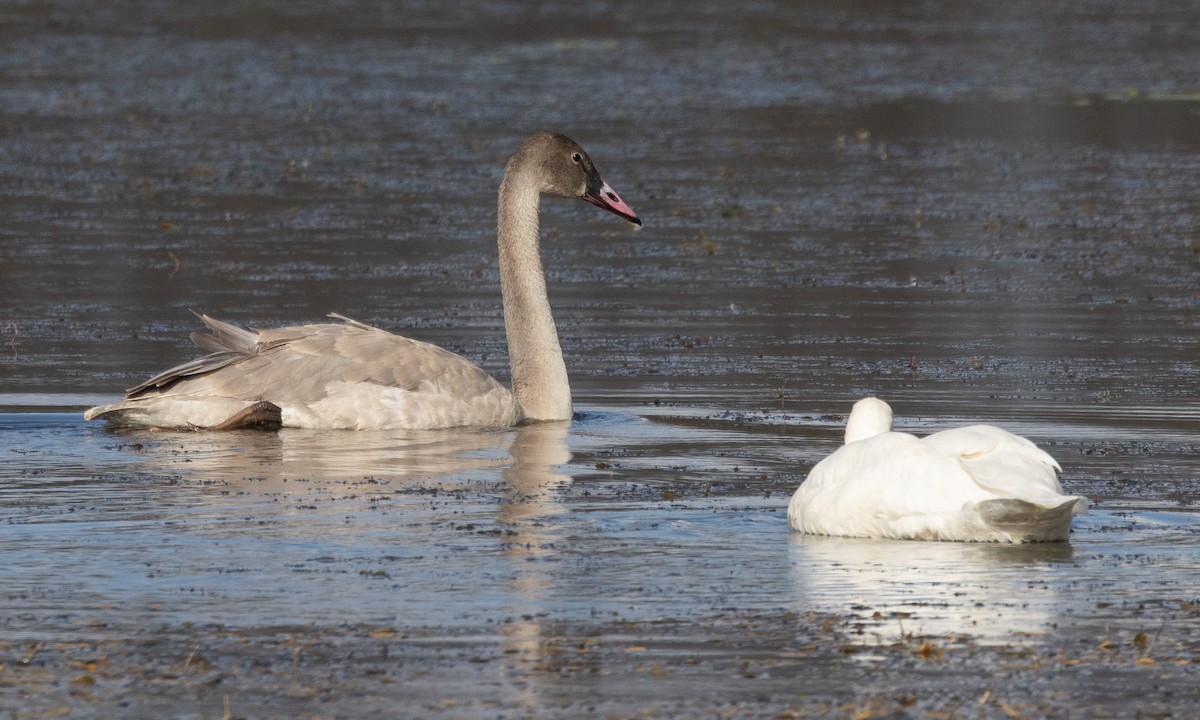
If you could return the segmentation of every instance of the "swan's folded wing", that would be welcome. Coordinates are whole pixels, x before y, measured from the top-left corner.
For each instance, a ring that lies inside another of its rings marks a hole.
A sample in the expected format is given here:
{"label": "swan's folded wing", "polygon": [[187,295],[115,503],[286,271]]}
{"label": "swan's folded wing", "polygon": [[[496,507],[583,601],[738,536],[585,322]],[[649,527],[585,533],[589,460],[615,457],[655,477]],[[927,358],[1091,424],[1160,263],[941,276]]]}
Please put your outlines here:
{"label": "swan's folded wing", "polygon": [[230,402],[235,409],[264,399],[284,409],[285,422],[309,426],[354,427],[385,427],[394,421],[393,414],[402,413],[405,426],[451,425],[479,423],[511,424],[519,419],[519,411],[507,390],[477,366],[462,357],[431,344],[396,335],[353,321],[337,324],[312,324],[255,332],[203,317],[211,331],[196,343],[215,352],[173,368],[130,390],[122,402],[89,410],[85,417],[116,419],[129,413],[131,424],[169,424],[153,420],[160,411],[149,409],[157,402],[173,399],[170,424],[181,425],[180,417],[203,428],[208,424],[190,419],[192,411],[176,411],[189,402],[208,413],[223,413]]}
{"label": "swan's folded wing", "polygon": [[[490,392],[499,385],[485,372],[464,358],[439,347],[352,321],[344,324],[314,324],[259,331],[251,347],[240,334],[222,351],[209,356],[207,372],[203,371],[206,358],[186,363],[174,371],[180,383],[168,389],[174,394],[214,395],[245,398],[269,397],[276,404],[312,403],[326,396],[331,386],[344,383],[367,383],[410,391],[431,386],[452,386],[462,396]],[[171,370],[159,377],[170,377]]]}
{"label": "swan's folded wing", "polygon": [[1050,501],[1063,494],[1056,473],[1062,469],[1051,456],[1027,439],[990,425],[976,425],[942,431],[922,438],[921,442],[950,456],[958,458],[980,487],[999,496],[1022,499],[1032,502]]}

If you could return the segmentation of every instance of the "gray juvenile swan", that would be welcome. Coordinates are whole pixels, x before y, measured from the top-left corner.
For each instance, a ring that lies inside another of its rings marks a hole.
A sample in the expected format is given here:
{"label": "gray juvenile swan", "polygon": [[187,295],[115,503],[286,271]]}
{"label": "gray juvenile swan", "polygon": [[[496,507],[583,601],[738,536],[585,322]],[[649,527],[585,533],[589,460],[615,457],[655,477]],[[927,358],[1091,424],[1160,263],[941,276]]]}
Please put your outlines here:
{"label": "gray juvenile swan", "polygon": [[563,134],[538,133],[525,139],[507,163],[498,198],[498,241],[503,309],[511,363],[512,391],[466,359],[434,345],[399,336],[332,313],[341,323],[309,324],[252,332],[200,314],[210,333],[192,333],[192,341],[212,354],[176,366],[127,391],[123,401],[88,409],[84,419],[104,419],[114,426],[209,429],[297,427],[331,429],[426,429],[456,427],[506,427],[526,421],[568,420],[572,415],[570,387],[549,303],[539,251],[539,195],[583,199],[639,225],[641,220],[600,175],[584,149]]}

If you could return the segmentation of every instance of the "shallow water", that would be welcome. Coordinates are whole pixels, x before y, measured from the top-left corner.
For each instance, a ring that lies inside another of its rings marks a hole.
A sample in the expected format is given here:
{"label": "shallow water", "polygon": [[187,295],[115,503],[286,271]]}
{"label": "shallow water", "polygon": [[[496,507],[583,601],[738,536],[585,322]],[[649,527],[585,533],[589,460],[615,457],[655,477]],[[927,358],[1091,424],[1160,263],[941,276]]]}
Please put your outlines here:
{"label": "shallow water", "polygon": [[[956,662],[992,670],[1020,657],[1103,673],[1139,666],[1160,683],[1191,682],[1200,645],[1200,581],[1194,573],[1200,516],[1147,489],[1131,501],[1113,497],[1077,520],[1070,544],[1022,546],[903,542],[793,536],[786,530],[785,502],[802,473],[795,448],[830,443],[830,419],[755,415],[753,421],[611,408],[585,411],[573,423],[495,431],[400,433],[115,433],[60,412],[0,414],[0,434],[16,443],[0,477],[1,567],[5,568],[3,633],[13,668],[9,688],[52,703],[61,696],[29,667],[63,667],[58,689],[86,675],[99,689],[67,703],[82,714],[111,712],[128,677],[151,673],[170,686],[189,678],[187,658],[202,648],[203,674],[220,678],[221,692],[253,715],[275,705],[265,699],[306,684],[306,671],[395,676],[389,704],[458,716],[489,716],[495,702],[515,714],[547,712],[562,696],[578,703],[575,653],[587,651],[589,672],[628,674],[621,693],[592,689],[593,701],[618,713],[645,706],[686,717],[741,695],[699,690],[724,677],[727,662],[761,679],[752,695],[774,699],[756,712],[795,706],[804,698],[905,705],[877,686],[884,677],[900,683],[916,657],[937,680],[909,681],[927,698],[919,707],[944,709],[963,693],[983,694],[976,681],[950,682]],[[537,692],[503,693],[487,684],[448,694],[444,684],[482,663],[495,684],[535,682]],[[1111,682],[1098,684],[1062,707],[1104,706],[1135,694],[1142,680],[1126,677],[1115,701]],[[636,687],[639,673],[668,666],[673,680]],[[801,693],[779,663],[799,663],[811,676]],[[271,671],[253,683],[235,669],[247,662]],[[141,712],[159,712],[156,694],[134,695]],[[196,695],[176,690],[165,697],[176,710]],[[850,681],[859,669],[880,675],[871,684]],[[1191,693],[1177,690],[1165,707],[1191,702]],[[299,672],[291,652],[317,665]],[[341,703],[362,700],[346,690]]]}
{"label": "shallow water", "polygon": [[[787,436],[679,426],[614,411],[586,413],[573,424],[511,430],[404,433],[111,433],[64,414],[5,414],[0,429],[29,439],[3,473],[9,638],[41,639],[65,629],[93,628],[102,636],[113,626],[191,623],[254,627],[285,617],[292,623],[420,623],[434,626],[489,625],[528,615],[578,622],[598,614],[636,621],[701,616],[715,609],[850,612],[881,633],[957,634],[993,640],[1055,628],[1103,603],[1196,599],[1200,584],[1189,570],[1200,531],[1200,517],[1188,512],[1099,509],[1079,520],[1071,543],[1021,547],[789,537],[783,510],[792,485],[778,477],[788,444],[803,442],[804,425]],[[756,446],[762,452],[747,460],[734,454]],[[1113,567],[1121,568],[1120,584],[1108,577]]]}
{"label": "shallow water", "polygon": [[[165,1],[101,14],[71,2],[5,8],[10,41],[0,48],[0,454],[0,707],[10,715],[192,717],[329,715],[405,710],[425,717],[701,715],[1091,716],[1191,711],[1200,659],[1197,564],[1200,484],[1200,250],[1194,233],[1200,209],[1200,19],[1186,7],[1160,3],[964,4],[617,2],[561,7],[326,4],[188,4]],[[403,434],[114,433],[81,420],[79,412],[192,355],[193,310],[256,327],[308,321],[333,310],[461,352],[504,379],[507,373],[494,247],[494,196],[504,159],[524,133],[548,127],[574,135],[647,224],[639,231],[579,203],[545,202],[543,256],[579,415],[569,427]],[[1018,548],[789,537],[783,508],[811,465],[836,447],[850,403],[871,392],[891,401],[901,428],[922,433],[964,422],[992,422],[1032,438],[1060,461],[1065,489],[1093,498],[1068,544]]]}

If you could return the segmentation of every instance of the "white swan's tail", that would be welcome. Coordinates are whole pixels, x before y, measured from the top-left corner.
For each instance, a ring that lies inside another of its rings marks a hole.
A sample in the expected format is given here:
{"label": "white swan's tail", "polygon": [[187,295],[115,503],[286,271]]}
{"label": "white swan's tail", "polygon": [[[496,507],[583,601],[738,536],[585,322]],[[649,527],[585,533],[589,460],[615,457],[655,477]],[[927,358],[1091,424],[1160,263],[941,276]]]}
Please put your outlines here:
{"label": "white swan's tail", "polygon": [[999,535],[1006,536],[1009,542],[1060,542],[1068,539],[1072,518],[1075,514],[1085,513],[1087,509],[1087,499],[1077,496],[1062,496],[1057,504],[1047,505],[1011,498],[984,500],[974,504],[974,509],[985,524]]}

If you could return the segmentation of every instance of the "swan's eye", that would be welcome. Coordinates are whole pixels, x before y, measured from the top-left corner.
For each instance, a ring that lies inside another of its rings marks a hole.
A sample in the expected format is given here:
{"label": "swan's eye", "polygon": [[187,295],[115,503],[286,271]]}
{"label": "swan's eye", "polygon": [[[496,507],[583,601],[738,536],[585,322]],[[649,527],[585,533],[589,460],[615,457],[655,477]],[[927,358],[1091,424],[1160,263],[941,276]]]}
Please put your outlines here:
{"label": "swan's eye", "polygon": [[577,164],[581,164],[582,160],[582,156],[579,152],[574,152],[571,157],[573,163]]}

